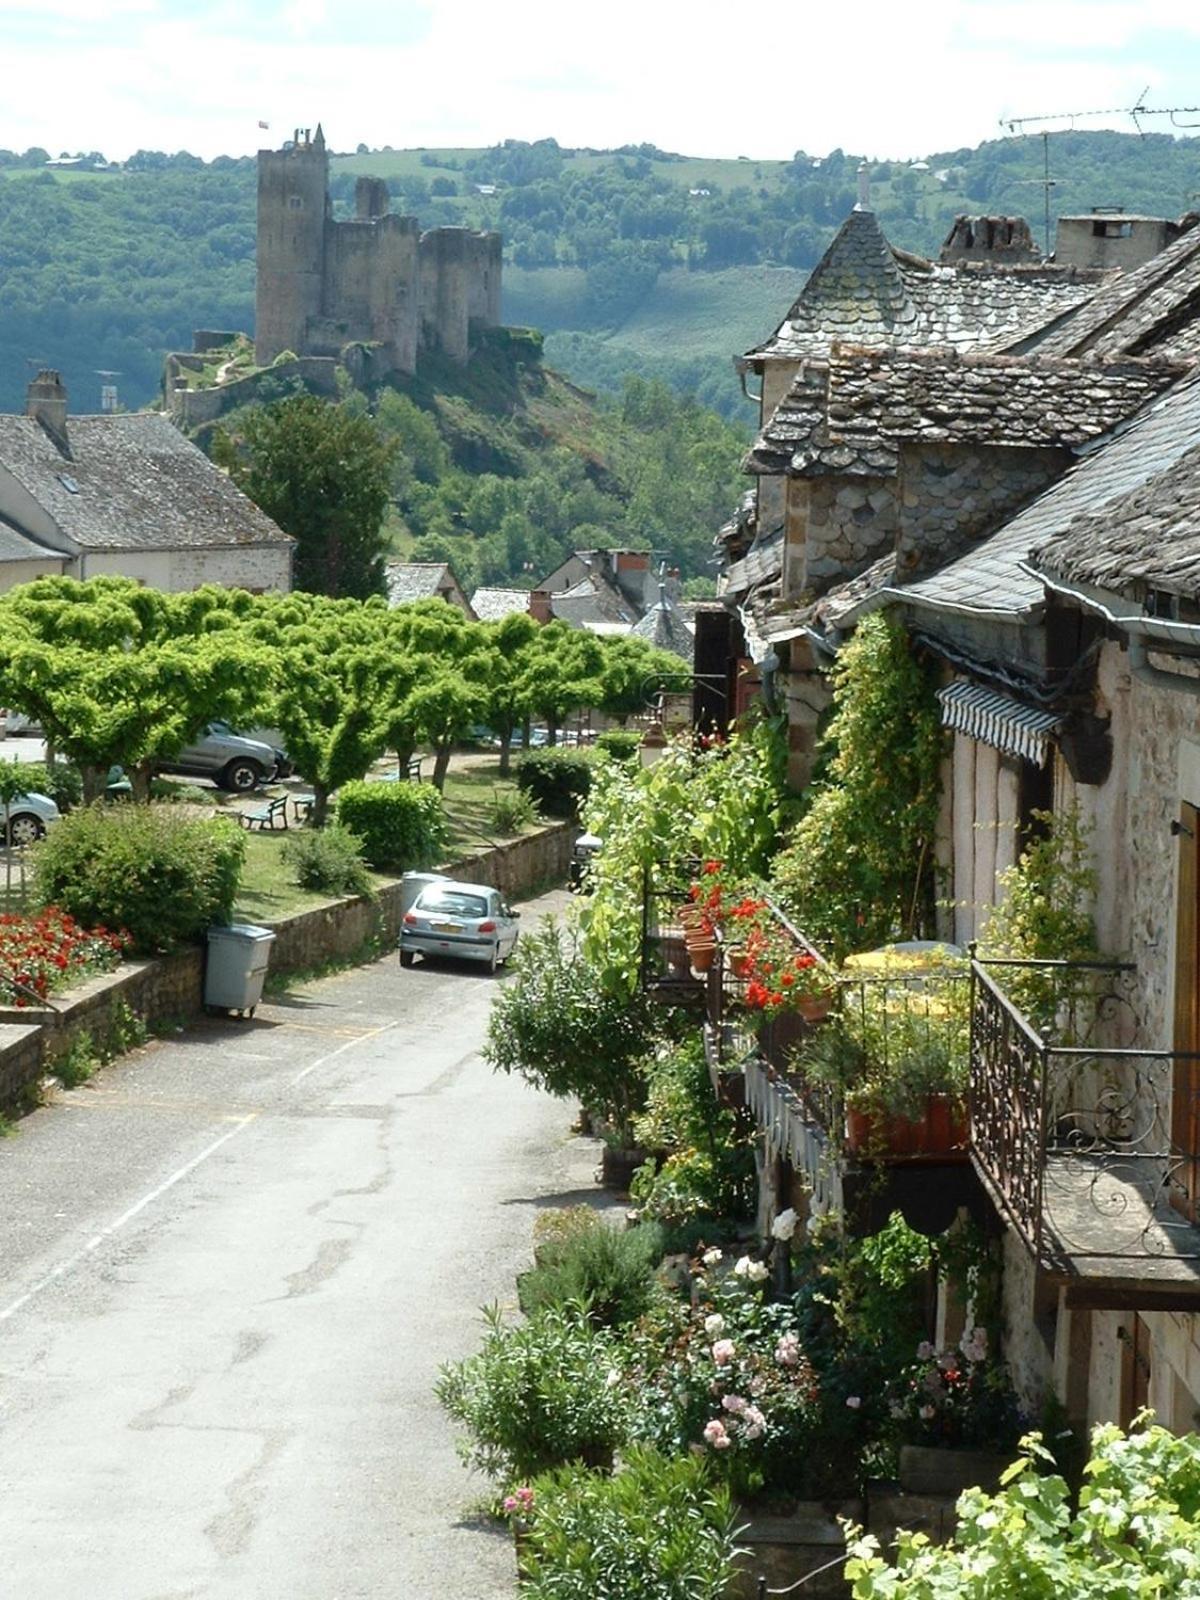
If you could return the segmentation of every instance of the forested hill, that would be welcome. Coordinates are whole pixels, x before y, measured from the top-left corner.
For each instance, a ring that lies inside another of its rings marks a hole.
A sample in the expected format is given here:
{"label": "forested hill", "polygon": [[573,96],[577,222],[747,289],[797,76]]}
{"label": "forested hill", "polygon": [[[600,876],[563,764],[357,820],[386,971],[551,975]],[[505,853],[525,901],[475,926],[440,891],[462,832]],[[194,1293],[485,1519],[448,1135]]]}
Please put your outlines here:
{"label": "forested hill", "polygon": [[[361,150],[332,162],[334,202],[344,211],[361,172],[387,177],[398,209],[417,212],[425,225],[459,222],[501,229],[506,238],[506,319],[547,331],[547,359],[581,382],[616,387],[625,371],[662,375],[731,415],[746,416],[729,364],[730,353],[760,339],[779,317],[856,197],[857,153],[797,154],[790,162],[705,160],[634,145],[610,152],[565,150],[549,139],[532,144],[509,142],[489,150]],[[193,327],[250,328],[253,318],[254,162],[221,158],[207,165],[189,156],[141,152],[120,171],[49,170],[43,152],[0,155],[0,410],[19,407],[30,363],[56,365],[65,373],[76,406],[97,407],[100,369],[116,370],[125,404],[145,405],[156,392],[164,351],[189,345]],[[1028,214],[1040,237],[1042,140],[1006,139],[929,155],[922,164],[871,161],[874,204],[892,240],[908,248],[934,253],[958,211]],[[1112,133],[1062,133],[1050,138],[1053,212],[1077,212],[1101,204],[1172,216],[1192,207],[1200,184],[1199,141]]]}

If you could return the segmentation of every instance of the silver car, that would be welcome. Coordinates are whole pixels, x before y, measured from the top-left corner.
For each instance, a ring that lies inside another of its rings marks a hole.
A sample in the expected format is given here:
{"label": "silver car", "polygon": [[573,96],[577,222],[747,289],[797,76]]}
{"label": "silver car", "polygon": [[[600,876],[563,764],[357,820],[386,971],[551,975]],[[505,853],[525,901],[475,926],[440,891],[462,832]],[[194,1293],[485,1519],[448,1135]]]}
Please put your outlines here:
{"label": "silver car", "polygon": [[399,939],[400,964],[408,968],[417,954],[484,961],[492,972],[512,953],[518,940],[518,913],[507,906],[499,891],[489,886],[445,880],[428,884],[403,916]]}
{"label": "silver car", "polygon": [[[43,837],[48,827],[59,820],[60,812],[56,802],[48,796],[35,792],[27,792],[14,797],[8,804],[7,829],[8,843],[13,846],[22,847],[35,842]],[[4,807],[0,804],[0,827],[4,822]]]}
{"label": "silver car", "polygon": [[237,734],[226,723],[215,721],[210,723],[201,739],[183,749],[176,755],[155,763],[158,771],[185,776],[208,778],[220,787],[236,793],[248,793],[262,783],[287,774],[291,769],[284,752],[262,741]]}

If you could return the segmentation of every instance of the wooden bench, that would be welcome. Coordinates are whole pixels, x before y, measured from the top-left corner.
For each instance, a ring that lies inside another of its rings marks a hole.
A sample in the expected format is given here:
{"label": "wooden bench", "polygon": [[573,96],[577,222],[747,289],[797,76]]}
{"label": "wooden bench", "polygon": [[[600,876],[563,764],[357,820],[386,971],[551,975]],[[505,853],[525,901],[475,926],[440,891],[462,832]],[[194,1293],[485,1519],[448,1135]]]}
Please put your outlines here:
{"label": "wooden bench", "polygon": [[417,757],[410,760],[407,764],[405,776],[407,781],[420,782],[422,774],[422,758]]}
{"label": "wooden bench", "polygon": [[265,806],[253,811],[238,811],[239,821],[248,829],[256,827],[261,831],[269,828],[274,831],[278,822],[284,829],[288,829],[287,810],[287,797],[269,800]]}

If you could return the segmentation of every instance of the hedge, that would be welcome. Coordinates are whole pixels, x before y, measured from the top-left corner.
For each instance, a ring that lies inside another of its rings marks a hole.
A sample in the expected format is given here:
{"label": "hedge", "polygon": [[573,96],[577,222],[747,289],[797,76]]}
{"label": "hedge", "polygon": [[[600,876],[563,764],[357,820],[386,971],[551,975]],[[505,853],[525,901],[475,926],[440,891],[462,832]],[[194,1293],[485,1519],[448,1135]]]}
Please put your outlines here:
{"label": "hedge", "polygon": [[448,838],[448,825],[440,793],[430,784],[357,780],[343,785],[337,795],[337,821],[361,839],[366,860],[377,869],[397,872],[430,867],[445,856]]}

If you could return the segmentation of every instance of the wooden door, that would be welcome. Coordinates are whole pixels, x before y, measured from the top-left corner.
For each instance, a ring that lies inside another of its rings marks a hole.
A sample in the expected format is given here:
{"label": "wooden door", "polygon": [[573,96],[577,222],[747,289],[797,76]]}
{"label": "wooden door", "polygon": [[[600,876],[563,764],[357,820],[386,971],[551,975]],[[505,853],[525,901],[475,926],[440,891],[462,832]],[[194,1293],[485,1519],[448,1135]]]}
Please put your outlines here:
{"label": "wooden door", "polygon": [[[1175,980],[1174,1049],[1181,1052],[1200,1052],[1200,852],[1200,809],[1184,802],[1177,829],[1179,860]],[[1194,1221],[1200,1218],[1200,1059],[1186,1057],[1174,1064],[1171,1128],[1172,1144],[1185,1158],[1176,1175],[1177,1182],[1172,1189],[1173,1203]]]}
{"label": "wooden door", "polygon": [[1120,1425],[1127,1430],[1135,1417],[1148,1406],[1152,1366],[1152,1342],[1148,1326],[1140,1315],[1134,1314],[1121,1331],[1122,1355]]}

